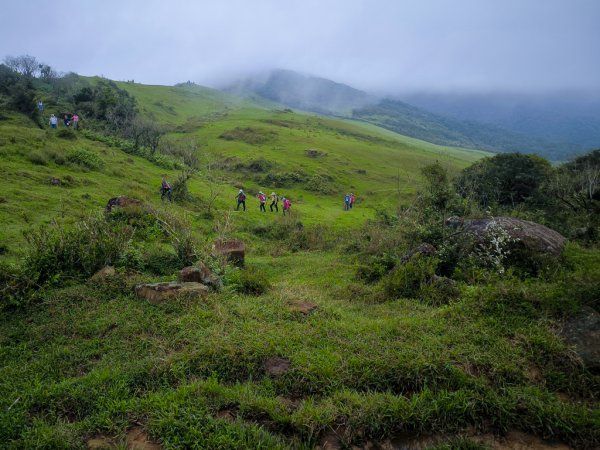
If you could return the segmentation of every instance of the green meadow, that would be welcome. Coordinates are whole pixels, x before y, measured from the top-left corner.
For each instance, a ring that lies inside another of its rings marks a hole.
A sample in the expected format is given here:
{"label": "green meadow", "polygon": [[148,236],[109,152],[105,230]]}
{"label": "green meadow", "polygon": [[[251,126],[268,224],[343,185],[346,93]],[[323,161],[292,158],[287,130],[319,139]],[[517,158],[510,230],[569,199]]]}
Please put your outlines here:
{"label": "green meadow", "polygon": [[[78,133],[39,127],[19,113],[6,113],[0,121],[0,257],[2,270],[32,258],[31,245],[36,229],[60,233],[92,215],[107,228],[123,223],[132,229],[126,254],[116,261],[116,276],[92,281],[91,273],[61,274],[36,288],[26,304],[3,304],[0,310],[0,441],[3,448],[25,449],[146,448],[180,449],[489,448],[518,431],[546,448],[550,441],[573,448],[596,448],[600,443],[599,376],[583,367],[556,331],[565,315],[597,299],[600,267],[598,250],[568,243],[560,268],[532,280],[509,273],[458,282],[454,300],[435,303],[420,298],[384,297],[380,286],[359,280],[357,269],[370,261],[365,254],[379,252],[396,239],[380,218],[396,215],[398,206],[410,206],[423,186],[422,168],[438,161],[452,176],[488,153],[429,144],[366,124],[306,114],[252,98],[241,98],[193,85],[172,87],[117,83],[135,97],[140,114],[166,127],[162,145],[191,149],[200,163],[187,182],[188,197],[172,203],[160,201],[159,187],[163,174],[172,184],[183,174],[184,166],[125,152],[119,142],[86,129],[85,119]],[[171,219],[198,247],[198,256],[223,276],[224,288],[201,299],[182,298],[156,305],[135,296],[133,287],[142,282],[173,281],[184,264],[175,241],[159,225]],[[246,242],[246,268],[240,269],[209,258],[211,243],[224,236]],[[140,199],[153,210],[151,215],[139,210],[106,219],[102,213],[108,200],[119,195]],[[292,215],[259,212],[258,190],[292,199]],[[418,243],[398,235],[397,246],[383,249],[400,255]],[[233,211],[239,188],[247,193],[247,212]],[[358,196],[354,210],[344,212],[342,198],[347,191]],[[46,114],[62,106],[48,98]],[[274,361],[285,366],[280,372],[269,370]]]}

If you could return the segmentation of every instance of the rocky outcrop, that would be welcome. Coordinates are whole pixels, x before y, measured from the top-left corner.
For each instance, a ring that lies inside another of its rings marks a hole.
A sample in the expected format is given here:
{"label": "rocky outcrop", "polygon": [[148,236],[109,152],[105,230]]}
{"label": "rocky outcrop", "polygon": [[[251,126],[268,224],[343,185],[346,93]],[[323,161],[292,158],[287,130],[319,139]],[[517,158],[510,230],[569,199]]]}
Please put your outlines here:
{"label": "rocky outcrop", "polygon": [[146,284],[135,285],[135,292],[138,297],[144,298],[152,303],[157,304],[176,298],[184,296],[192,298],[205,297],[209,294],[209,288],[201,283],[193,282],[164,282],[160,283]]}
{"label": "rocky outcrop", "polygon": [[227,258],[227,260],[239,266],[243,266],[245,259],[245,252],[246,248],[244,242],[239,240],[227,240],[223,241],[217,240],[213,245],[213,255],[218,256],[223,256]]}
{"label": "rocky outcrop", "polygon": [[463,230],[473,235],[477,239],[486,239],[489,234],[490,227],[497,226],[506,232],[519,245],[531,251],[557,256],[561,254],[567,239],[559,233],[543,225],[520,219],[508,217],[498,217],[496,218],[466,220],[462,226]]}
{"label": "rocky outcrop", "polygon": [[573,317],[566,322],[563,328],[562,333],[565,339],[569,344],[574,346],[575,351],[586,368],[600,372],[600,313],[589,307],[584,307],[580,314]]}
{"label": "rocky outcrop", "polygon": [[101,281],[111,277],[114,277],[116,274],[115,268],[112,266],[105,266],[105,267],[97,271],[91,278],[92,281]]}
{"label": "rocky outcrop", "polygon": [[412,257],[416,255],[427,256],[434,256],[437,252],[436,248],[432,245],[427,243],[423,243],[415,247],[409,251],[401,257],[401,261],[405,263],[409,261]]}
{"label": "rocky outcrop", "polygon": [[135,206],[139,207],[143,206],[143,202],[140,200],[132,198],[125,196],[119,196],[110,199],[107,204],[105,209],[107,213],[112,212],[113,208],[118,207],[124,208],[125,207]]}
{"label": "rocky outcrop", "polygon": [[202,262],[198,262],[196,266],[189,266],[182,269],[179,275],[179,281],[186,282],[194,282],[201,283],[216,291],[220,291],[223,287],[222,279],[211,270]]}

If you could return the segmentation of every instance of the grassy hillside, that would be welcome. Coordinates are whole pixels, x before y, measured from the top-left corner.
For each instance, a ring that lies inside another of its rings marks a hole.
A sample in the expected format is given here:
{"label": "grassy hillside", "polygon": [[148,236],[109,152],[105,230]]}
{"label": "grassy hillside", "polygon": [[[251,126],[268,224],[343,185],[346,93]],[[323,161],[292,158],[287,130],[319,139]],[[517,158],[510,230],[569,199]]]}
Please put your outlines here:
{"label": "grassy hillside", "polygon": [[[548,449],[542,439],[558,440],[573,448],[592,448],[600,442],[599,378],[580,365],[572,350],[555,331],[564,316],[595,297],[600,269],[599,252],[570,245],[564,257],[564,265],[535,280],[477,271],[473,280],[463,277],[452,300],[421,296],[386,296],[383,285],[363,282],[359,269],[375,271],[388,255],[400,255],[416,243],[383,220],[368,225],[367,219],[394,216],[398,203],[410,204],[422,181],[418,170],[437,160],[453,174],[486,153],[436,146],[366,124],[294,113],[273,105],[234,97],[196,86],[168,87],[119,83],[136,97],[139,110],[170,128],[163,143],[196,149],[201,169],[187,182],[191,197],[181,203],[161,203],[158,192],[162,174],[175,181],[180,172],[123,151],[118,141],[91,134],[42,129],[14,112],[0,122],[0,158],[3,170],[0,200],[0,279],[13,282],[6,262],[20,262],[29,248],[22,232],[41,226],[48,234],[81,246],[73,266],[88,258],[85,237],[92,241],[113,229],[126,233],[126,249],[115,262],[118,274],[105,280],[91,280],[87,273],[55,272],[42,235],[35,259],[49,274],[23,306],[0,309],[0,440],[6,448],[294,449],[381,448],[482,448],[521,445],[523,440]],[[173,280],[184,264],[178,250],[187,238],[197,241],[201,258],[223,277],[225,288],[202,299],[179,299],[156,306],[133,295],[137,283]],[[240,238],[247,243],[246,268],[241,270],[207,256],[217,236]],[[274,190],[293,199],[292,217],[260,212],[253,195],[260,189],[268,194]],[[98,214],[75,229],[69,224],[102,210],[109,198],[122,194],[143,200],[152,212],[137,208],[107,216]],[[235,195],[241,186],[249,193],[248,212],[232,212]],[[343,212],[341,196],[351,190],[359,197],[355,210]],[[211,215],[207,213],[211,187],[220,192]],[[176,239],[164,231],[164,221],[178,225]]]}

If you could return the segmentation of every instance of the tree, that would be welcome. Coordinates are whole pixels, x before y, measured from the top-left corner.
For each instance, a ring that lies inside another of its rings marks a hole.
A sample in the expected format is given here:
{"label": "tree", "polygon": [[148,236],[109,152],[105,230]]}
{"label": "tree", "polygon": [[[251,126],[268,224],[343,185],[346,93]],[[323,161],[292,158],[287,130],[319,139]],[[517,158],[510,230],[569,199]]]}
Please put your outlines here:
{"label": "tree", "polygon": [[490,158],[486,158],[463,170],[455,183],[457,191],[461,196],[472,198],[478,202],[481,207],[486,208],[492,204],[514,207],[536,194],[542,185],[552,175],[552,168],[549,162],[543,158],[536,155],[528,155],[517,153],[503,153]]}
{"label": "tree", "polygon": [[35,77],[39,72],[41,65],[39,61],[35,57],[28,55],[22,55],[17,57],[9,56],[5,57],[4,62],[9,68],[26,77],[31,78]]}

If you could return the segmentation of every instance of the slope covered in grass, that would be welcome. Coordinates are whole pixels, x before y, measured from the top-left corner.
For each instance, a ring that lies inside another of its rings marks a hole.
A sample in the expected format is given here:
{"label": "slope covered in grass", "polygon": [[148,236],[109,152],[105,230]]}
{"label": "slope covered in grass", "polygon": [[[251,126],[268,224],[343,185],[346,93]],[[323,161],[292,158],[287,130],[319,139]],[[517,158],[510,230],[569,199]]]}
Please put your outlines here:
{"label": "slope covered in grass", "polygon": [[[421,181],[420,169],[436,161],[453,174],[485,153],[432,145],[368,125],[300,114],[248,99],[236,99],[197,86],[168,87],[119,84],[135,96],[140,112],[169,127],[164,144],[195,149],[200,169],[188,180],[189,198],[178,203],[162,203],[158,193],[162,173],[172,182],[180,175],[170,159],[143,158],[123,151],[119,141],[92,133],[41,129],[20,115],[10,114],[0,124],[0,158],[4,175],[0,181],[1,269],[6,271],[29,253],[24,231],[42,226],[37,252],[25,267],[43,267],[50,273],[19,306],[0,309],[0,441],[8,448],[133,448],[133,434],[166,449],[317,448],[405,448],[414,435],[432,435],[447,448],[482,448],[479,438],[517,430],[539,438],[559,440],[574,448],[592,448],[599,443],[598,376],[583,367],[556,331],[564,315],[594,301],[600,268],[597,250],[568,246],[563,265],[537,279],[478,272],[480,280],[460,279],[454,298],[435,301],[419,295],[405,298],[386,294],[385,285],[365,282],[358,274],[365,265],[376,271],[379,261],[368,254],[400,255],[414,245],[393,222],[398,204],[411,204]],[[137,283],[173,280],[187,262],[183,244],[196,241],[199,256],[223,277],[225,288],[202,299],[178,299],[155,306],[135,296],[133,288]],[[71,268],[91,258],[84,238],[103,239],[94,225],[126,234],[113,278],[90,280],[88,274],[54,271],[51,244],[74,257]],[[212,241],[219,238],[242,238],[247,244],[246,269],[241,270],[209,256]],[[258,212],[257,190],[291,197],[293,215]],[[101,214],[109,198],[122,194],[144,201],[148,207]],[[241,186],[248,192],[248,212],[232,212],[235,195]],[[353,211],[343,211],[341,196],[351,190],[359,199]],[[76,237],[79,251],[60,241]],[[209,214],[210,190],[219,194]],[[93,219],[71,225],[92,213]]]}

